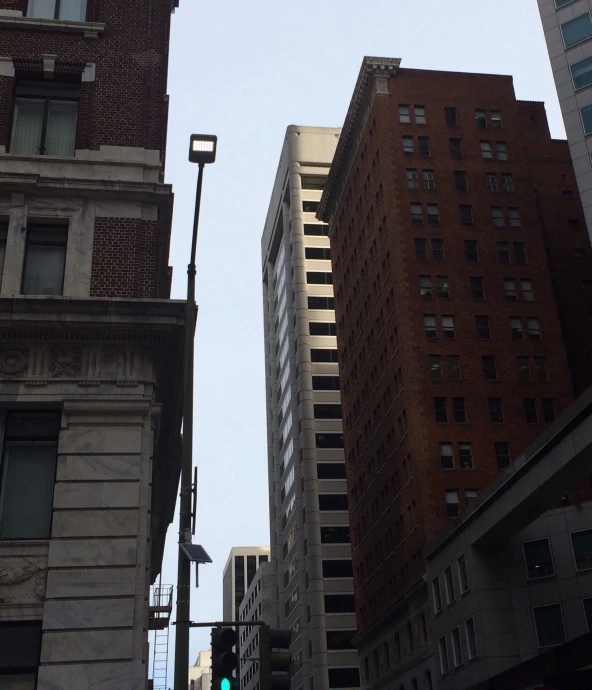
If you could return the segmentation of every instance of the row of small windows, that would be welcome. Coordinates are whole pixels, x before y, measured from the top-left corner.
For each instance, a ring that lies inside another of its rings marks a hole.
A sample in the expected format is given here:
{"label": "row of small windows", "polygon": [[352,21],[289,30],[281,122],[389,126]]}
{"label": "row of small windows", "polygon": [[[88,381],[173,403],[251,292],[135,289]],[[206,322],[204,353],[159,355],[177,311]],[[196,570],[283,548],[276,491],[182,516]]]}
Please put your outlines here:
{"label": "row of small windows", "polygon": [[[443,380],[445,372],[448,380],[461,380],[461,364],[459,355],[448,355],[444,357],[438,354],[429,354],[428,359],[428,369],[431,380]],[[546,357],[542,356],[529,357],[525,356],[516,356],[516,363],[518,379],[525,382],[533,381],[544,382],[549,382],[549,374]],[[498,380],[496,357],[488,354],[481,357],[484,380]]]}
{"label": "row of small windows", "polygon": [[[407,188],[412,189],[420,189],[419,174],[421,172],[422,188],[425,190],[436,190],[436,182],[435,175],[433,170],[424,169],[420,171],[416,169],[406,169]],[[512,174],[508,173],[502,173],[499,180],[497,173],[485,173],[485,186],[488,191],[496,193],[502,191],[509,193],[515,193],[515,187]],[[458,191],[468,191],[468,185],[466,171],[453,171],[453,179],[455,187]]]}
{"label": "row of small windows", "polygon": [[[491,219],[493,226],[497,228],[510,227],[521,228],[521,221],[518,207],[496,207],[491,207]],[[472,205],[463,204],[458,206],[459,212],[459,220],[462,225],[474,225],[475,222]],[[424,224],[424,212],[422,203],[412,202],[410,205],[410,214],[412,225],[420,225]],[[431,225],[440,225],[440,218],[439,205],[434,203],[427,203],[426,208],[425,220]]]}
{"label": "row of small windows", "polygon": [[[403,124],[412,124],[411,113],[413,113],[413,120],[416,125],[427,125],[426,109],[424,105],[414,105],[412,110],[408,104],[399,104],[398,108],[399,114],[399,122]],[[475,120],[477,127],[482,128],[490,127],[496,129],[503,129],[503,124],[500,110],[495,110],[475,109]],[[459,126],[457,108],[449,106],[444,108],[444,112],[446,124],[450,126]]]}
{"label": "row of small windows", "polygon": [[305,247],[305,258],[315,260],[330,260],[330,248],[326,247]]}
{"label": "row of small windows", "polygon": [[[507,141],[480,140],[480,151],[482,159],[487,160],[496,160],[502,162],[509,161],[507,145]],[[462,139],[458,138],[449,138],[449,150],[450,154],[453,158],[460,159],[464,158]],[[417,151],[420,156],[425,157],[431,157],[432,154],[429,137],[425,136],[417,136]],[[404,135],[402,138],[402,150],[404,154],[411,155],[415,154],[415,137],[410,135]]]}
{"label": "row of small windows", "polygon": [[[527,333],[530,340],[541,340],[541,332],[539,320],[535,317],[527,317],[524,319],[518,316],[511,316],[509,320],[510,332],[513,340],[520,340],[524,339],[524,334]],[[488,315],[475,315],[476,336],[480,339],[491,339],[491,329]],[[440,334],[445,338],[452,339],[456,337],[456,334],[453,315],[441,315]],[[433,339],[439,337],[436,314],[424,314],[424,331],[427,338]],[[527,328],[522,328],[525,321]]]}
{"label": "row of small windows", "polygon": [[[420,275],[418,280],[419,286],[419,296],[423,299],[431,299],[435,296],[440,299],[449,299],[451,295],[449,276],[443,275],[433,277],[429,275]],[[502,278],[502,285],[505,298],[509,301],[515,301],[519,299],[530,302],[534,301],[534,294],[531,279],[526,279]],[[469,276],[469,288],[473,300],[486,300],[484,278],[479,276]],[[524,247],[520,247],[517,251],[520,258],[525,259],[516,263],[526,263],[526,258]],[[329,335],[329,333],[317,333],[321,335]]]}
{"label": "row of small windows", "polygon": [[[452,414],[450,414],[448,399],[444,397],[434,397],[433,401],[435,422],[440,424],[457,423],[468,423],[465,397],[451,397]],[[527,423],[538,424],[540,420],[537,399],[532,397],[523,398],[525,419]],[[504,422],[502,403],[501,398],[488,398],[488,404],[491,422],[500,424]],[[547,425],[555,420],[555,403],[553,398],[541,398],[542,419]],[[497,377],[494,369],[490,372],[486,371],[486,376]],[[468,446],[466,458],[470,457],[470,444],[464,444]],[[546,367],[543,372],[546,374]]]}

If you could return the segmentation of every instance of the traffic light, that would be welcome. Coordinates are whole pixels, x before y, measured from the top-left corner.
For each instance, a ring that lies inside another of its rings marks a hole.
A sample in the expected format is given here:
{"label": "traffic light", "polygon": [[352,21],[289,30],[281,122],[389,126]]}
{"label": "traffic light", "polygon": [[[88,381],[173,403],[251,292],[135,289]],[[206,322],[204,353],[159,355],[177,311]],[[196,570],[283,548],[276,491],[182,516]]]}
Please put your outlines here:
{"label": "traffic light", "polygon": [[238,642],[238,634],[233,628],[213,628],[211,635],[212,669],[211,690],[238,690],[238,681],[233,675],[237,668],[238,662],[237,654],[233,650],[234,645]]}
{"label": "traffic light", "polygon": [[270,629],[267,625],[260,625],[259,654],[260,685],[261,690],[290,690],[290,677],[291,655],[289,651],[291,639],[290,631]]}

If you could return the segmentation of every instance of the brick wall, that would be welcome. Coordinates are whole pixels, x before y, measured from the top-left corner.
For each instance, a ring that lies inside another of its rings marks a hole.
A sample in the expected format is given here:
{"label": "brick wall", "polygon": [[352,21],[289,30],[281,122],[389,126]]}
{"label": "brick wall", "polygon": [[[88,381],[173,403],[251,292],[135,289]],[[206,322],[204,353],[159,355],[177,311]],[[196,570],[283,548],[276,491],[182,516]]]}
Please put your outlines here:
{"label": "brick wall", "polygon": [[158,222],[124,218],[96,218],[95,225],[90,296],[98,297],[156,298],[158,294],[157,271],[158,249]]}

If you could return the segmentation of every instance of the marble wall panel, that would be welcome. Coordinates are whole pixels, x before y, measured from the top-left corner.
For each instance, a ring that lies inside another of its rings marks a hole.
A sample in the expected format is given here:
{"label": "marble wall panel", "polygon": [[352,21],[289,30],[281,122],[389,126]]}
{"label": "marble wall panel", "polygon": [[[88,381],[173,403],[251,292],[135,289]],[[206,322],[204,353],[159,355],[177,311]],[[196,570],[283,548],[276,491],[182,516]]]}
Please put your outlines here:
{"label": "marble wall panel", "polygon": [[86,664],[71,664],[42,666],[39,671],[37,690],[63,690],[67,688],[76,688],[76,690],[129,690],[131,686],[132,671],[130,663],[122,662],[118,663]]}
{"label": "marble wall panel", "polygon": [[125,539],[75,539],[61,540],[53,539],[50,545],[48,564],[49,568],[96,566],[115,566],[136,565],[137,543],[135,537]]}
{"label": "marble wall panel", "polygon": [[138,510],[97,510],[75,511],[63,511],[57,510],[53,515],[52,538],[101,537],[133,536],[138,534]]}
{"label": "marble wall panel", "polygon": [[67,632],[57,631],[44,631],[41,655],[41,664],[77,661],[91,661],[98,662],[102,660],[112,661],[117,660],[132,659],[132,629],[127,630],[88,630]]}
{"label": "marble wall panel", "polygon": [[55,487],[54,498],[54,510],[78,508],[82,509],[95,508],[133,508],[138,507],[139,497],[139,484],[135,482],[119,482],[115,483],[99,482],[86,483],[80,482],[58,482]]}
{"label": "marble wall panel", "polygon": [[55,600],[46,602],[44,611],[43,624],[44,630],[61,629],[127,628],[131,628],[134,623],[134,598],[118,598],[114,599]]}
{"label": "marble wall panel", "polygon": [[58,458],[57,475],[57,481],[89,481],[138,479],[140,475],[140,467],[141,459],[139,455],[118,455],[109,456],[101,455],[62,455]]}
{"label": "marble wall panel", "polygon": [[69,570],[51,570],[48,575],[46,598],[51,599],[82,597],[106,597],[134,595],[136,588],[136,567],[119,567],[117,568],[90,568]]}

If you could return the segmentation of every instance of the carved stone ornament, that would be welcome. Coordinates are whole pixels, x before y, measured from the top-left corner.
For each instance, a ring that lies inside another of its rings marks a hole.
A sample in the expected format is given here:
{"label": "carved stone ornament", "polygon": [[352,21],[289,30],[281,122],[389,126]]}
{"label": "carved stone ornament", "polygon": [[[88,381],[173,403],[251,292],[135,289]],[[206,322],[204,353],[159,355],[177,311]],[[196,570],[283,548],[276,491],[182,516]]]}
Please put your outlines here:
{"label": "carved stone ornament", "polygon": [[45,562],[40,559],[22,557],[0,558],[0,603],[26,602],[35,601],[42,602],[45,598],[47,579],[47,567]]}
{"label": "carved stone ornament", "polygon": [[79,375],[81,371],[82,353],[81,348],[76,346],[58,346],[51,347],[49,355],[49,372],[52,377],[69,376],[75,376]]}
{"label": "carved stone ornament", "polygon": [[14,376],[24,372],[27,368],[28,352],[27,350],[10,349],[0,352],[0,373],[9,376]]}

